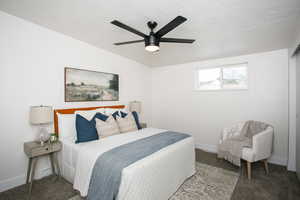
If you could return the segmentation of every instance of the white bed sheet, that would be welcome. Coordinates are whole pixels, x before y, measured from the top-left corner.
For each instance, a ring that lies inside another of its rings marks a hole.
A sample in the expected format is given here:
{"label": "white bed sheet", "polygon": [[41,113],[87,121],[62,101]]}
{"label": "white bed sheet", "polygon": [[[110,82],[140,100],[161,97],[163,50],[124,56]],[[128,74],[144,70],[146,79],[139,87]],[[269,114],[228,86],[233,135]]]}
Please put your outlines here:
{"label": "white bed sheet", "polygon": [[61,140],[63,147],[62,145],[62,150],[60,153],[60,160],[62,172],[62,176],[67,180],[72,183],[74,182],[75,173],[79,150],[80,146],[76,144],[75,143],[73,138],[69,137],[70,138],[64,138]]}
{"label": "white bed sheet", "polygon": [[[117,200],[167,200],[179,187],[184,181],[186,179],[195,173],[195,162],[194,141],[192,137],[190,137],[171,145],[123,169],[121,183]],[[88,189],[93,167],[99,155],[113,148],[123,144],[156,134],[166,131],[162,129],[147,128],[137,131],[113,136],[95,141],[85,143],[75,144],[71,139],[62,141],[63,143],[62,159],[63,171],[63,175],[66,179],[74,184],[74,189],[78,190],[82,196],[87,196]]]}

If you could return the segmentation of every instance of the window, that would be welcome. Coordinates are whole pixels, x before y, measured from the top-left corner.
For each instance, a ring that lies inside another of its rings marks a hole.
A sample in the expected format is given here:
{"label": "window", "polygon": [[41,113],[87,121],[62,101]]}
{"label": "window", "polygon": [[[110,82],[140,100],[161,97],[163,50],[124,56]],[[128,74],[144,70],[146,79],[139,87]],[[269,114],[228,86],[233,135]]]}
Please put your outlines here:
{"label": "window", "polygon": [[198,69],[196,73],[196,89],[199,90],[228,90],[243,89],[247,89],[248,87],[248,82],[247,63],[242,63],[244,64],[240,64],[228,65],[215,68]]}
{"label": "window", "polygon": [[211,69],[206,69],[198,70],[198,86],[200,90],[212,90],[221,89],[221,68],[215,68]]}

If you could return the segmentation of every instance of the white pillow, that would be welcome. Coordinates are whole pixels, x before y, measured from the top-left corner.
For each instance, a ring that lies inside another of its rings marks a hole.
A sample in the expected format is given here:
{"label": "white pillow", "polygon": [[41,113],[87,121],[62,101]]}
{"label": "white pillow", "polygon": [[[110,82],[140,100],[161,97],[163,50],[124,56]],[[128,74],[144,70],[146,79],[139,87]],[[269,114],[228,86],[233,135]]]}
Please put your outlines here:
{"label": "white pillow", "polygon": [[95,110],[97,111],[95,112],[101,112],[99,113],[105,114],[105,108],[99,108]]}
{"label": "white pillow", "polygon": [[127,116],[123,118],[119,116],[118,115],[116,119],[121,133],[123,133],[133,131],[137,131],[138,129],[136,123],[132,114],[133,113],[129,113],[126,115]]}
{"label": "white pillow", "polygon": [[96,128],[100,139],[106,137],[118,134],[120,134],[120,131],[117,123],[111,114],[106,121],[102,121],[102,120],[96,118]]}
{"label": "white pillow", "polygon": [[105,114],[107,115],[111,115],[112,114],[116,111],[118,111],[118,109],[106,108],[105,109]]}
{"label": "white pillow", "polygon": [[80,111],[75,111],[75,114],[78,114],[85,118],[85,119],[89,120],[89,121],[93,119],[93,118],[97,112],[96,108],[95,110],[84,110],[82,111],[78,110]]}
{"label": "white pillow", "polygon": [[58,114],[58,124],[59,134],[58,134],[60,139],[63,140],[67,138],[70,138],[75,142],[77,138],[76,135],[75,115],[76,116],[75,114]]}
{"label": "white pillow", "polygon": [[120,116],[120,111],[125,112],[126,112],[126,109],[117,109],[109,108],[105,108],[105,114],[108,115],[112,114],[117,111],[118,111],[118,112]]}

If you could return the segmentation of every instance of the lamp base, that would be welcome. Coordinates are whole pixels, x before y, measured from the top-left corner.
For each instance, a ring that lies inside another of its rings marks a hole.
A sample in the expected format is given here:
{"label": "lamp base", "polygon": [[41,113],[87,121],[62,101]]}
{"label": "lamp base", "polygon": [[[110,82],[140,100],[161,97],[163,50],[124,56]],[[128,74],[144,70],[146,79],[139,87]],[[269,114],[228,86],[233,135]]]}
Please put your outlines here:
{"label": "lamp base", "polygon": [[44,146],[45,144],[45,142],[44,141],[36,140],[35,143],[41,145],[39,146]]}
{"label": "lamp base", "polygon": [[39,133],[40,133],[39,138],[39,142],[41,146],[44,146],[44,143],[48,141],[50,137],[50,135],[44,127],[41,127]]}

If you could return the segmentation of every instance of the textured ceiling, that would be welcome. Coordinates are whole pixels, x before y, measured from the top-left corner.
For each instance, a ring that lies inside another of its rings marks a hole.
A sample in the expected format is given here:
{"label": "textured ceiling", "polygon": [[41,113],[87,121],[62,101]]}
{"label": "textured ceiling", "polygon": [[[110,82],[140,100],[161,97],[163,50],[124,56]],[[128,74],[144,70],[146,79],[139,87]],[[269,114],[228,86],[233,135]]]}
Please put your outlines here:
{"label": "textured ceiling", "polygon": [[[239,55],[289,47],[300,19],[300,0],[250,0],[246,1],[238,0],[191,0],[187,1],[177,0],[153,0],[149,1],[141,0],[113,0],[107,1],[93,0],[0,0],[0,10],[33,22],[40,25],[120,55],[131,59],[149,66],[161,66],[214,58]],[[111,43],[139,39],[140,37],[112,25],[110,21],[116,19],[148,34],[147,21],[153,20],[158,22],[158,29],[180,14],[189,19],[186,22],[165,36],[169,37],[190,38],[197,40],[192,44],[172,44],[162,43],[159,53],[151,53],[144,51],[144,43],[121,46],[115,46]]]}

